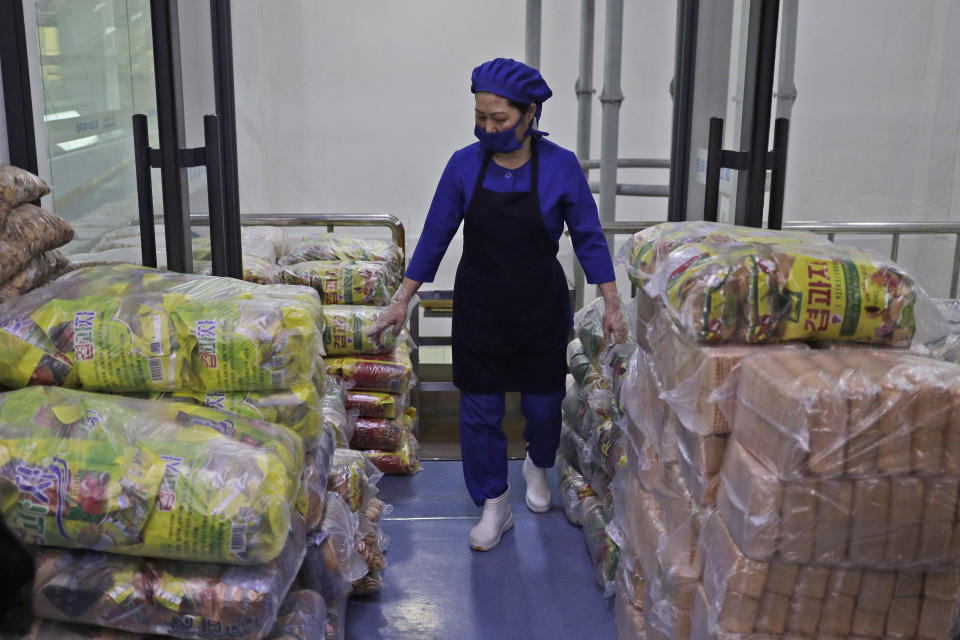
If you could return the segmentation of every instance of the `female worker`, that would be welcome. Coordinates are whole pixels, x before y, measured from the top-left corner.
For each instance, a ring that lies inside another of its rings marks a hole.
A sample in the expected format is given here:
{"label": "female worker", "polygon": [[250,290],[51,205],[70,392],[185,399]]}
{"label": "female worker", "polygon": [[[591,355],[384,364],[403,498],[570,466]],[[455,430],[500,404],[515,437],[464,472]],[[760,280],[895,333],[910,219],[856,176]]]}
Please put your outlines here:
{"label": "female worker", "polygon": [[416,249],[396,298],[372,332],[376,337],[389,326],[397,334],[405,322],[410,299],[423,282],[432,282],[451,239],[464,220],[464,245],[454,287],[452,340],[454,383],[461,392],[460,427],[463,468],[469,494],[484,513],[469,535],[473,550],[492,550],[512,524],[507,479],[507,440],[500,424],[505,412],[504,392],[520,391],[528,454],[523,464],[527,507],[537,514],[551,509],[551,496],[544,469],[552,467],[559,442],[566,369],[565,348],[572,321],[567,279],[556,257],[564,223],[570,231],[575,252],[591,284],[599,284],[607,307],[603,321],[605,337],[623,340],[627,328],[620,311],[613,266],[592,195],[575,155],[543,138],[548,134],[535,128],[543,103],[553,94],[537,70],[514,60],[497,58],[473,69],[471,90],[475,95],[475,134],[479,141],[455,152],[443,172]]}

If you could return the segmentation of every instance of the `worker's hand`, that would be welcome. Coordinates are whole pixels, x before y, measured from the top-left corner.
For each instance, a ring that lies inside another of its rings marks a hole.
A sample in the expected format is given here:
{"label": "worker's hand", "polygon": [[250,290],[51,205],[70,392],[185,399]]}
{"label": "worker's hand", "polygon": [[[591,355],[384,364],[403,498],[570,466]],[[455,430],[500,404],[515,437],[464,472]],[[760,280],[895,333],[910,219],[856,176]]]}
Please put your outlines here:
{"label": "worker's hand", "polygon": [[606,304],[603,320],[604,339],[607,344],[618,344],[622,343],[626,340],[628,333],[628,329],[626,321],[619,307],[619,301],[615,304]]}
{"label": "worker's hand", "polygon": [[392,331],[394,338],[398,337],[406,322],[408,310],[409,299],[404,297],[396,297],[389,307],[382,312],[376,324],[367,334],[375,343],[382,345],[384,332],[388,330]]}

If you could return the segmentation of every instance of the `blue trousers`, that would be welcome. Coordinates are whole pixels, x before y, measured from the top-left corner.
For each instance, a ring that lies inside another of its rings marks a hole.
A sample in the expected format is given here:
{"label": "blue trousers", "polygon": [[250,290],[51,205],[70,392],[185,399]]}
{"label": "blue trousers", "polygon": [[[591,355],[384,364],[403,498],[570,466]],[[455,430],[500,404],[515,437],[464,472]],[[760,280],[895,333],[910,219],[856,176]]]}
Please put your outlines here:
{"label": "blue trousers", "polygon": [[[469,494],[477,506],[482,506],[484,500],[501,496],[507,490],[507,439],[501,423],[505,413],[505,397],[504,393],[492,394],[476,394],[460,392],[460,436],[462,461],[465,480]],[[525,393],[521,394],[521,412],[527,422],[523,432],[527,452],[536,466],[546,468],[553,466],[560,438],[561,424],[561,406],[565,391],[561,391],[551,394],[539,394]]]}

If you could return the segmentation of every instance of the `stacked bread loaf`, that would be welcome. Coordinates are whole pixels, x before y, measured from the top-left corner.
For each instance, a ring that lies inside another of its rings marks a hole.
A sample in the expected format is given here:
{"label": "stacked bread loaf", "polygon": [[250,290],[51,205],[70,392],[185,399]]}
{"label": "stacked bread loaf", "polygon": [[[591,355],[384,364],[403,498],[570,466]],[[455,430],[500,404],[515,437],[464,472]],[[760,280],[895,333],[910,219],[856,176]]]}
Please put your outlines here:
{"label": "stacked bread loaf", "polygon": [[[713,271],[696,285],[707,292],[696,305],[672,306],[670,296],[639,294],[637,332],[642,349],[631,359],[620,393],[628,463],[613,483],[616,523],[623,537],[617,611],[619,637],[637,637],[639,616],[648,638],[806,638],[849,637],[950,638],[956,631],[960,601],[960,532],[957,515],[960,480],[960,367],[888,348],[904,342],[904,331],[912,331],[912,317],[897,305],[911,295],[910,305],[923,304],[922,293],[904,273],[885,281],[887,307],[877,309],[863,302],[881,286],[874,274],[894,270],[878,260],[873,271],[819,243],[813,251],[793,237],[790,255],[839,256],[823,272],[846,280],[841,309],[828,322],[848,325],[848,338],[873,343],[872,349],[798,342],[776,346],[751,344],[749,326],[757,327],[749,289],[760,281],[747,279],[745,293]],[[769,296],[781,317],[780,329],[755,342],[784,342],[784,326],[806,316],[806,302],[821,294],[794,280]],[[722,228],[726,254],[748,255],[753,245]],[[676,257],[677,246],[644,249],[663,265]],[[719,318],[735,329],[719,342],[709,323]],[[869,314],[877,314],[885,325],[864,339]],[[775,241],[765,240],[773,249],[753,249],[760,256],[779,253]],[[726,319],[711,310],[718,301],[729,306]],[[656,264],[639,285],[656,280]],[[720,253],[708,244],[700,253]],[[856,280],[855,274],[867,274],[868,283]],[[797,305],[781,307],[778,297]]]}

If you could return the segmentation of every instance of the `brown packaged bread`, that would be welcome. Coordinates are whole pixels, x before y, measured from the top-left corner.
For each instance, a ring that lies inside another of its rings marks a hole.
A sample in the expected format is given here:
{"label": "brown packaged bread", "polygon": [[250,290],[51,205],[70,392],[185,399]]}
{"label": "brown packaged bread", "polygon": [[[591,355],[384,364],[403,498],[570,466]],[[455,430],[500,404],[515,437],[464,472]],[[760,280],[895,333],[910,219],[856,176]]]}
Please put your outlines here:
{"label": "brown packaged bread", "polygon": [[809,597],[814,599],[821,600],[825,598],[830,577],[830,568],[808,565],[800,568],[795,589],[795,594],[800,596]]}
{"label": "brown packaged bread", "polygon": [[921,605],[921,609],[918,627],[918,637],[927,640],[941,639],[949,637],[954,628],[957,618],[957,605],[956,600],[949,601],[930,598],[923,598]]}
{"label": "brown packaged bread", "polygon": [[848,411],[846,453],[846,473],[853,476],[866,476],[875,474],[877,465],[878,447],[881,435],[877,419],[881,394],[879,386],[862,370],[863,360],[857,357],[857,351],[835,351],[836,358],[848,367],[843,382],[848,402]]}
{"label": "brown packaged bread", "polygon": [[926,573],[923,588],[923,595],[927,598],[951,601],[957,601],[960,596],[960,572],[955,570],[951,571],[930,571]]}
{"label": "brown packaged bread", "polygon": [[889,478],[882,477],[878,478],[862,478],[855,481],[853,519],[849,552],[849,559],[860,566],[868,566],[879,565],[885,558],[886,535],[889,525],[891,483]]}
{"label": "brown packaged bread", "polygon": [[896,597],[907,598],[918,597],[922,596],[925,579],[925,574],[921,571],[898,571],[896,577],[893,595]]}
{"label": "brown packaged bread", "polygon": [[823,606],[823,600],[804,596],[795,596],[791,600],[787,626],[789,631],[810,636],[816,633],[819,623]]}
{"label": "brown packaged bread", "polygon": [[717,624],[725,630],[734,633],[750,633],[754,628],[757,618],[759,607],[759,600],[733,591],[727,590],[723,596],[717,618]]}
{"label": "brown packaged bread", "polygon": [[724,592],[731,591],[743,594],[757,601],[763,594],[771,563],[757,562],[746,558],[731,537],[722,519],[715,511],[706,520],[700,537],[701,555],[704,559],[703,582],[711,603],[722,601]]}
{"label": "brown packaged bread", "polygon": [[5,226],[0,233],[0,282],[4,282],[26,266],[33,257],[62,246],[73,240],[73,230],[67,223],[53,214],[27,203],[23,203],[13,208],[8,214]]}
{"label": "brown packaged bread", "polygon": [[950,406],[948,422],[945,428],[946,432],[944,446],[944,473],[954,477],[960,476],[960,387],[954,385],[950,390]]}
{"label": "brown packaged bread", "polygon": [[818,484],[817,517],[814,530],[814,558],[816,562],[824,564],[835,564],[843,561],[847,554],[850,537],[850,522],[854,507],[854,482],[847,479],[838,479],[834,480],[823,480]]}
{"label": "brown packaged bread", "polygon": [[951,557],[951,541],[960,490],[960,479],[947,476],[924,477],[925,488],[919,558],[926,561],[941,562]]}
{"label": "brown packaged bread", "polygon": [[828,593],[833,593],[848,596],[856,597],[859,593],[862,581],[863,574],[862,570],[852,569],[831,569],[828,585]]}
{"label": "brown packaged bread", "polygon": [[877,468],[882,473],[900,474],[909,473],[912,462],[912,454],[911,435],[915,410],[916,395],[912,387],[905,380],[886,376],[880,382],[882,393],[882,409],[878,420],[881,437],[878,448]]}
{"label": "brown packaged bread", "polygon": [[69,262],[61,252],[54,250],[32,257],[23,268],[12,276],[8,281],[0,284],[0,303],[6,302],[47,283],[66,273],[69,267]]}
{"label": "brown packaged bread", "polygon": [[886,618],[892,601],[896,580],[896,573],[887,571],[864,570],[860,590],[857,599],[852,630],[855,635],[877,637],[883,636],[886,628]]}
{"label": "brown packaged bread", "polygon": [[818,482],[814,479],[804,479],[785,484],[781,509],[781,522],[780,555],[789,563],[811,563],[814,556],[814,541],[818,523],[817,505],[819,501]]}
{"label": "brown packaged bread", "polygon": [[2,230],[9,212],[17,205],[39,199],[50,192],[50,187],[43,179],[23,169],[10,165],[0,166],[0,230]]}
{"label": "brown packaged bread", "polygon": [[919,476],[891,477],[889,524],[887,535],[886,561],[892,564],[903,565],[916,561],[920,540],[920,532],[924,501],[924,482]]}
{"label": "brown packaged bread", "polygon": [[907,377],[913,382],[917,389],[914,420],[915,427],[911,438],[911,466],[915,473],[930,474],[941,473],[944,467],[944,440],[950,419],[949,410],[951,406],[951,388],[938,377],[939,371],[926,371],[918,368],[907,372]]}
{"label": "brown packaged bread", "polygon": [[911,638],[917,636],[920,610],[920,598],[903,598],[893,597],[887,619],[886,635],[898,638]]}
{"label": "brown packaged bread", "polygon": [[775,554],[779,538],[783,484],[737,441],[733,440],[729,445],[718,491],[717,506],[731,535],[746,556],[756,560],[767,560]]}
{"label": "brown packaged bread", "polygon": [[855,604],[855,598],[850,596],[832,593],[825,598],[819,626],[819,633],[844,637],[851,633]]}
{"label": "brown packaged bread", "polygon": [[789,612],[790,601],[787,597],[766,591],[760,599],[757,617],[754,626],[755,631],[778,634],[782,634],[786,629]]}
{"label": "brown packaged bread", "polygon": [[798,576],[799,575],[800,565],[790,562],[785,562],[774,560],[769,565],[768,575],[765,586],[765,591],[771,593],[788,597],[791,597],[794,593]]}

